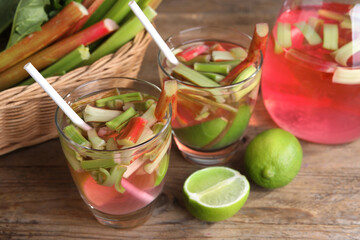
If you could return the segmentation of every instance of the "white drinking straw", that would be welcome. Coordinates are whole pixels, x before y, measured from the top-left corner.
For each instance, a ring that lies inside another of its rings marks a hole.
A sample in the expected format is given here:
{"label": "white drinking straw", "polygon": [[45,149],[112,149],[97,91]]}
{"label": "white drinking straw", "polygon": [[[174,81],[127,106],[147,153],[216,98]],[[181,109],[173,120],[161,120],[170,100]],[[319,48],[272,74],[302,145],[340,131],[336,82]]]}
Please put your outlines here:
{"label": "white drinking straw", "polygon": [[137,3],[133,0],[131,1],[130,1],[128,5],[149,33],[162,52],[163,52],[166,57],[172,64],[176,65],[180,64],[176,57],[164,41],[151,23],[140,8]]}
{"label": "white drinking straw", "polygon": [[55,102],[69,118],[73,123],[85,131],[87,131],[91,129],[91,127],[82,120],[76,113],[64,100],[56,91],[46,80],[39,72],[31,63],[27,63],[24,67],[24,68],[32,77],[45,91]]}

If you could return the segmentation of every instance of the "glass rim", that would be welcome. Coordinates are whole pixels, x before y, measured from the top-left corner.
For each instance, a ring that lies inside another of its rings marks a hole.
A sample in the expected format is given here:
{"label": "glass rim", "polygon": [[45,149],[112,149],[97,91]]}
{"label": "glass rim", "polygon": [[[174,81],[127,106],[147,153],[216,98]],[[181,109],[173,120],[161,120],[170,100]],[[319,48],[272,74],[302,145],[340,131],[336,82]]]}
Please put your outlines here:
{"label": "glass rim", "polygon": [[[154,136],[139,144],[132,145],[132,146],[120,149],[114,150],[103,150],[95,149],[88,147],[80,145],[76,143],[67,137],[59,125],[58,120],[57,120],[60,108],[58,107],[57,106],[55,113],[55,124],[58,131],[65,140],[78,148],[80,148],[84,150],[88,150],[96,152],[100,152],[117,153],[123,152],[136,149],[146,145],[156,139],[165,132],[165,131],[169,126],[171,122],[172,110],[171,106],[170,108],[169,106],[169,112],[167,120],[163,128],[156,134]],[[128,77],[107,77],[105,78],[100,78],[92,80],[82,84],[68,92],[63,98],[66,102],[66,98],[70,96],[73,92],[90,84],[99,81],[105,80],[109,81],[113,79],[125,79],[143,83],[147,84],[156,89],[161,93],[161,89],[156,85],[150,82],[140,79]]]}
{"label": "glass rim", "polygon": [[[161,64],[160,56],[163,55],[161,50],[159,50],[158,53],[157,61],[159,66],[161,70],[165,75],[171,79],[173,79],[182,84],[188,87],[204,90],[209,89],[221,89],[219,90],[233,88],[244,84],[253,79],[260,71],[262,67],[263,63],[263,54],[261,50],[260,52],[260,56],[258,57],[259,61],[258,60],[259,63],[256,69],[256,71],[247,78],[240,82],[233,84],[226,85],[222,86],[208,87],[204,87],[191,84],[185,81],[183,81],[172,76],[165,70],[162,63]],[[224,27],[213,25],[209,26],[198,26],[181,30],[180,31],[169,36],[165,41],[166,44],[171,38],[172,38],[177,35],[179,35],[183,33],[187,33],[193,31],[204,29],[218,29],[230,31],[235,32],[242,35],[247,38],[251,41],[252,40],[251,36],[243,32],[239,31],[234,28],[230,27]],[[215,38],[214,41],[219,40]],[[231,41],[227,41],[227,42],[232,43]],[[200,40],[202,39],[198,39],[196,40]],[[164,58],[166,59],[165,55]]]}

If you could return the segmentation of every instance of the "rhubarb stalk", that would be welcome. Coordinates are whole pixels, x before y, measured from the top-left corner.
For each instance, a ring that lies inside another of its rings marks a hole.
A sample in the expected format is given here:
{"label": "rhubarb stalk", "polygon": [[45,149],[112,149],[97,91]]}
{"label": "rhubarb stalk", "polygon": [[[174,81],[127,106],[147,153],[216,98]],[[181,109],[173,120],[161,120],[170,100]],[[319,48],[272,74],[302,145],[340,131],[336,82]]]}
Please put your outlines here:
{"label": "rhubarb stalk", "polygon": [[109,19],[106,19],[84,30],[58,42],[47,48],[31,56],[20,62],[14,66],[5,71],[0,74],[0,90],[3,90],[17,83],[26,78],[29,74],[22,68],[26,63],[30,62],[39,70],[40,70],[52,64],[76,48],[81,45],[87,45],[105,36],[112,32],[118,28],[117,24],[113,21]]}
{"label": "rhubarb stalk", "polygon": [[84,29],[104,19],[105,14],[111,9],[116,2],[118,0],[104,0],[104,1],[89,18],[83,27],[83,29]]}
{"label": "rhubarb stalk", "polygon": [[[83,61],[89,59],[90,55],[89,48],[84,46],[85,45],[82,45],[76,49],[62,58],[58,61],[41,72],[41,75],[45,77],[55,76],[62,75],[69,71],[73,69]],[[34,78],[30,78],[18,84],[21,86],[28,85],[29,85],[35,82]]]}
{"label": "rhubarb stalk", "polygon": [[245,69],[251,65],[260,57],[260,53],[262,53],[264,58],[264,54],[269,31],[268,24],[264,23],[259,23],[255,25],[255,28],[252,40],[249,49],[247,58],[233,69],[231,71],[220,83],[223,85],[227,85],[231,84],[240,73]]}
{"label": "rhubarb stalk", "polygon": [[[82,65],[87,65],[91,64],[102,57],[109,54],[114,52],[134,37],[144,28],[140,21],[135,17],[134,17],[125,23],[113,34],[92,53],[90,59],[84,62]],[[144,10],[144,13],[150,21],[154,18],[157,14],[152,8],[148,7]]]}
{"label": "rhubarb stalk", "polygon": [[[2,72],[18,63],[29,56],[50,44],[59,38],[73,26],[73,24],[80,20],[84,16],[88,14],[87,10],[80,4],[75,2],[71,2],[61,11],[57,15],[47,22],[41,27],[41,31],[34,32],[9,48],[0,53],[0,72]],[[3,80],[1,76],[1,82]]]}
{"label": "rhubarb stalk", "polygon": [[88,20],[101,5],[103,4],[104,0],[94,0],[91,4],[87,9],[88,11],[88,15],[85,16],[78,21],[71,29],[71,30],[66,33],[66,36],[69,36],[75,33],[81,29],[86,23]]}
{"label": "rhubarb stalk", "polygon": [[147,123],[147,120],[143,118],[139,117],[133,117],[135,118],[131,118],[131,119],[124,129],[124,130],[117,140],[118,145],[128,147],[136,144],[137,141],[140,137]]}
{"label": "rhubarb stalk", "polygon": [[164,82],[162,91],[161,92],[158,102],[156,106],[154,114],[155,116],[158,120],[162,120],[164,117],[170,103],[172,104],[172,115],[173,113],[172,119],[174,119],[176,114],[177,98],[176,94],[177,92],[177,84],[176,80],[169,80]]}

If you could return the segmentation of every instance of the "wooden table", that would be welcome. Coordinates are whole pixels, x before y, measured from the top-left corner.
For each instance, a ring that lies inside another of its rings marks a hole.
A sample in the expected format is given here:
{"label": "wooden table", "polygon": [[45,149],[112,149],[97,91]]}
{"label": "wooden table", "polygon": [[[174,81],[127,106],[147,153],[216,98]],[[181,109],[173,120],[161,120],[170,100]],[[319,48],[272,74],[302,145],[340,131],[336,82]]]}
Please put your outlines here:
{"label": "wooden table", "polygon": [[[119,230],[106,227],[97,223],[82,201],[69,174],[58,140],[52,140],[33,147],[19,150],[0,157],[0,239],[150,239],[200,239],[204,238],[227,239],[360,239],[360,140],[349,144],[333,146],[320,145],[301,141],[304,152],[303,164],[298,176],[287,186],[274,190],[266,190],[252,184],[249,198],[245,205],[234,217],[219,223],[207,223],[194,219],[184,208],[181,195],[182,185],[187,176],[199,168],[184,161],[174,144],[171,154],[171,162],[164,193],[159,199],[159,206],[145,225],[131,230]],[[165,0],[158,9],[159,15],[156,21],[156,25],[163,38],[181,29],[198,25],[207,24],[229,25],[251,34],[254,23],[264,21],[272,25],[281,6],[281,0],[263,0],[241,1],[235,0]],[[263,130],[275,127],[265,110],[260,97],[246,135],[247,142]],[[139,77],[158,84],[156,60],[157,47],[151,42]],[[243,172],[243,156],[245,145],[231,166]]]}

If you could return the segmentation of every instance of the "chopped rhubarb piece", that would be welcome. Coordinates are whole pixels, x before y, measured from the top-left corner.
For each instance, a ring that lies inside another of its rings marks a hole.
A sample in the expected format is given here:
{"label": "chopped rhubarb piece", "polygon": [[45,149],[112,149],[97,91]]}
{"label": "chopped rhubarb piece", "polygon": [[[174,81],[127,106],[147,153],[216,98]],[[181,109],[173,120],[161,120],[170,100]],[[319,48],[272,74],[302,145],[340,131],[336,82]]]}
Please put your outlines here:
{"label": "chopped rhubarb piece", "polygon": [[225,75],[229,73],[231,69],[231,66],[226,64],[217,64],[217,65],[205,63],[195,63],[194,66],[194,70],[201,72],[210,72],[223,74]]}
{"label": "chopped rhubarb piece", "polygon": [[360,52],[360,37],[359,39],[352,41],[346,44],[337,50],[332,53],[331,55],[333,55],[335,59],[335,61],[341,65],[346,66],[348,61],[351,57],[352,56],[358,52]]}
{"label": "chopped rhubarb piece", "polygon": [[203,75],[215,81],[215,82],[219,82],[224,79],[224,76],[223,75],[211,72],[201,72]]}
{"label": "chopped rhubarb piece", "polygon": [[233,60],[235,59],[232,53],[224,50],[225,51],[212,51],[212,59],[217,62],[220,61],[226,61]]}
{"label": "chopped rhubarb piece", "polygon": [[226,49],[220,44],[222,43],[216,43],[210,47],[210,50],[211,52],[216,51],[226,51]]}
{"label": "chopped rhubarb piece", "polygon": [[190,66],[197,62],[202,63],[209,63],[211,59],[211,55],[209,54],[202,54],[204,55],[200,55],[187,62],[182,62],[185,64]]}
{"label": "chopped rhubarb piece", "polygon": [[143,118],[139,117],[133,117],[126,126],[121,134],[118,138],[117,141],[118,145],[128,147],[133,145],[137,142],[141,135],[147,123],[147,120]]}
{"label": "chopped rhubarb piece", "polygon": [[247,58],[233,69],[231,71],[220,83],[223,85],[227,85],[231,84],[240,73],[245,69],[251,65],[253,65],[255,62],[259,57],[261,51],[263,55],[264,54],[266,46],[268,35],[268,31],[269,29],[267,24],[265,23],[259,23],[255,25],[255,28],[252,40],[250,45],[248,54]]}
{"label": "chopped rhubarb piece", "polygon": [[318,10],[318,15],[323,17],[326,18],[333,20],[339,21],[340,22],[346,19],[347,17],[346,15],[338,13],[333,11],[323,9],[319,9],[321,10]]}
{"label": "chopped rhubarb piece", "polygon": [[[162,120],[164,117],[170,103],[175,103],[176,99],[177,88],[177,84],[176,80],[169,80],[164,82],[162,91],[159,98],[154,114],[155,116],[158,120]],[[175,118],[176,112],[176,108],[175,110],[173,104],[172,106],[173,114],[172,118]]]}
{"label": "chopped rhubarb piece", "polygon": [[316,45],[321,43],[322,41],[321,37],[319,35],[310,25],[305,22],[300,22],[295,24],[294,24],[302,33],[310,45]]}
{"label": "chopped rhubarb piece", "polygon": [[324,23],[324,20],[317,18],[313,17],[309,17],[308,20],[308,24],[318,33],[319,33]]}
{"label": "chopped rhubarb piece", "polygon": [[261,51],[264,57],[266,46],[269,30],[268,24],[266,23],[258,23],[255,25],[255,29],[254,31],[252,40],[249,49],[247,59],[248,61],[253,62],[259,57]]}
{"label": "chopped rhubarb piece", "polygon": [[235,57],[235,59],[240,59],[238,60],[242,61],[247,58],[247,54],[248,55],[246,50],[244,48],[240,47],[238,47],[230,49],[230,53],[231,51]]}
{"label": "chopped rhubarb piece", "polygon": [[192,60],[195,57],[207,52],[209,49],[209,47],[205,45],[198,45],[196,46],[192,46],[187,48],[181,52],[177,54],[176,55],[176,56],[180,61],[185,62]]}
{"label": "chopped rhubarb piece", "polygon": [[291,31],[291,25],[290,23],[286,23],[278,22],[277,27],[277,37],[276,41],[278,45],[284,48],[288,48],[292,46]]}
{"label": "chopped rhubarb piece", "polygon": [[210,79],[204,76],[200,73],[182,64],[178,64],[173,70],[173,71],[176,75],[186,79],[187,80],[199,86],[204,87],[214,87],[221,86]]}
{"label": "chopped rhubarb piece", "polygon": [[113,119],[122,113],[122,111],[116,110],[104,109],[91,106],[92,105],[87,105],[84,110],[83,115],[85,122],[105,122],[109,121]]}
{"label": "chopped rhubarb piece", "polygon": [[334,83],[345,84],[353,85],[354,84],[360,84],[360,69],[352,69],[340,67],[338,67],[335,71],[332,80]]}
{"label": "chopped rhubarb piece", "polygon": [[337,24],[324,24],[324,28],[323,35],[324,35],[323,48],[330,50],[337,50],[338,48],[338,41],[339,37],[338,26]]}

